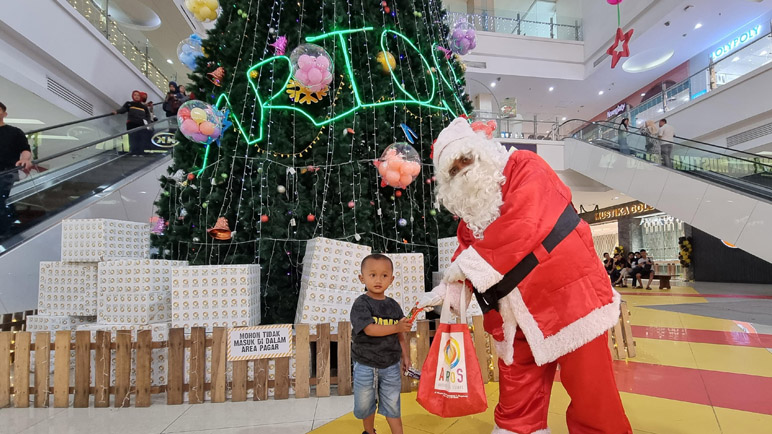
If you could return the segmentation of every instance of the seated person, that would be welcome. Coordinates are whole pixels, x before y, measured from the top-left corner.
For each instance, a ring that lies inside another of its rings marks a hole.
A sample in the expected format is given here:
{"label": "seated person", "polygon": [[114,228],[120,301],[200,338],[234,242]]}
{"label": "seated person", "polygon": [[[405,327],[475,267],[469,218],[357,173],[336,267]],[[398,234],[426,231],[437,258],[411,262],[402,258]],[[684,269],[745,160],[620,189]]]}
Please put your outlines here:
{"label": "seated person", "polygon": [[603,263],[607,273],[610,274],[612,270],[614,260],[610,257],[609,253],[603,253]]}
{"label": "seated person", "polygon": [[629,264],[626,258],[621,255],[615,255],[614,260],[614,270],[612,270],[611,277],[614,286],[619,286],[623,288],[626,288],[625,280],[629,275],[631,269]]}
{"label": "seated person", "polygon": [[651,290],[650,286],[654,275],[653,265],[653,261],[648,257],[645,249],[640,250],[640,259],[638,259],[636,267],[633,268],[632,272],[634,277],[638,282],[637,288],[642,289],[642,284],[643,276],[648,276],[648,281],[646,289]]}

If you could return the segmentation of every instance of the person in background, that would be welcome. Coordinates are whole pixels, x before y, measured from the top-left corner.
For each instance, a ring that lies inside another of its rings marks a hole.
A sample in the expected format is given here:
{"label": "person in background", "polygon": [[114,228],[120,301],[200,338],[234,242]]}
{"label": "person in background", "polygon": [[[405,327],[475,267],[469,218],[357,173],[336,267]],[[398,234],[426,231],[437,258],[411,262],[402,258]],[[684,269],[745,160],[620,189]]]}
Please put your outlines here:
{"label": "person in background", "polygon": [[645,122],[645,126],[641,129],[641,134],[646,137],[646,141],[645,148],[646,152],[651,157],[648,159],[653,159],[655,155],[659,158],[660,151],[659,147],[658,132],[659,131],[654,121],[649,120]]}
{"label": "person in background", "polygon": [[666,119],[664,118],[659,121],[659,126],[658,137],[660,141],[660,152],[662,159],[662,163],[664,166],[672,168],[672,156],[673,144],[675,133],[673,126],[668,124]]}
{"label": "person in background", "polygon": [[618,138],[619,150],[621,154],[630,155],[630,149],[628,144],[629,124],[629,118],[625,117],[621,122],[619,130]]}
{"label": "person in background", "polygon": [[195,99],[192,92],[189,94],[186,93],[186,90],[184,85],[180,85],[179,90],[180,88],[181,100],[180,98],[181,104],[183,104],[191,99]]}
{"label": "person in background", "polygon": [[[127,131],[133,130],[143,126],[152,121],[152,115],[149,109],[142,101],[142,92],[135,90],[132,93],[132,100],[127,102],[120,108],[112,113],[117,114],[128,113],[126,125]],[[139,156],[144,154],[143,143],[145,130],[138,130],[129,134],[130,155],[135,156]]]}
{"label": "person in background", "polygon": [[633,268],[632,272],[638,282],[637,288],[642,289],[643,279],[648,275],[648,281],[647,285],[646,290],[651,290],[650,286],[653,278],[654,277],[653,262],[647,255],[646,249],[641,249],[640,254],[640,258],[638,259],[636,267]]}
{"label": "person in background", "polygon": [[610,256],[609,253],[603,253],[603,260],[604,268],[606,269],[607,273],[610,273],[613,266],[613,260]]}
{"label": "person in background", "polygon": [[[614,269],[611,274],[612,278],[613,286],[618,286],[626,289],[625,279],[628,277],[631,270],[630,265],[627,258],[621,255],[617,255],[614,259]],[[616,279],[613,277],[616,276]]]}
{"label": "person in background", "polygon": [[179,109],[182,103],[182,95],[180,89],[174,81],[170,81],[169,84],[169,92],[167,93],[164,101],[162,107],[167,117],[172,117],[176,116]]}
{"label": "person in background", "polygon": [[32,167],[31,156],[31,149],[25,135],[21,129],[5,124],[4,120],[7,115],[6,106],[0,102],[0,237],[6,234],[10,231],[14,218],[14,211],[13,206],[6,203],[9,197],[12,186],[18,179],[18,169],[28,169]]}
{"label": "person in background", "polygon": [[637,265],[638,261],[640,258],[640,253],[638,252],[634,252],[633,257],[630,261],[631,270],[630,271],[630,275],[632,279],[632,287],[635,288],[636,286],[636,275],[632,271]]}

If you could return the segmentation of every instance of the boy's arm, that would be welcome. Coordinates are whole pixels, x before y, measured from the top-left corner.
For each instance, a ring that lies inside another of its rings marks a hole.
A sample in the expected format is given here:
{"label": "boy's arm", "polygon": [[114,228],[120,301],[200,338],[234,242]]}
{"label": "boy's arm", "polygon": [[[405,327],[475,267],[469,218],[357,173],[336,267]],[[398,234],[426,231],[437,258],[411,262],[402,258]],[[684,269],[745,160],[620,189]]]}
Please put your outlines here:
{"label": "boy's arm", "polygon": [[397,324],[390,325],[368,324],[364,329],[365,334],[369,336],[379,337],[386,336],[399,333],[401,335],[404,331],[409,331],[412,326],[404,316]]}
{"label": "boy's arm", "polygon": [[398,336],[402,352],[402,369],[405,373],[411,366],[410,353],[406,337],[406,333],[399,333]]}

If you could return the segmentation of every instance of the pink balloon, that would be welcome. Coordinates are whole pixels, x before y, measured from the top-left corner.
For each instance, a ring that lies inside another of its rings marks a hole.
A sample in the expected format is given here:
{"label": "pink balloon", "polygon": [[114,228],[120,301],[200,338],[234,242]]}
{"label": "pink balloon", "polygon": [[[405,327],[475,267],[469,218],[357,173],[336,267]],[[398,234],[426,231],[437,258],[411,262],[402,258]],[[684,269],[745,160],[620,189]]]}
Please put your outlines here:
{"label": "pink balloon", "polygon": [[607,0],[607,3],[611,5],[616,5],[622,2],[622,0]]}
{"label": "pink balloon", "polygon": [[413,180],[412,176],[408,174],[402,174],[399,181],[401,187],[404,188],[408,186]]}
{"label": "pink balloon", "polygon": [[399,181],[400,183],[401,176],[399,172],[395,170],[391,170],[386,173],[385,178],[389,186],[395,187],[399,186]]}
{"label": "pink balloon", "polygon": [[307,76],[308,79],[307,84],[311,86],[321,84],[323,76],[322,71],[316,68],[309,70]]}
{"label": "pink balloon", "polygon": [[322,69],[329,69],[330,63],[326,56],[320,56],[316,58],[316,66]]}
{"label": "pink balloon", "polygon": [[405,162],[401,159],[397,158],[393,158],[388,161],[390,169],[394,170],[395,171],[400,172],[402,167]]}
{"label": "pink balloon", "polygon": [[197,123],[192,119],[187,119],[181,124],[180,128],[181,132],[188,138],[194,134],[199,132],[199,127]]}
{"label": "pink balloon", "polygon": [[183,119],[187,119],[190,118],[190,109],[187,107],[183,107],[178,110],[177,116],[183,118]]}
{"label": "pink balloon", "polygon": [[329,85],[332,81],[332,74],[328,71],[326,71],[322,80],[322,84],[327,85]]}
{"label": "pink balloon", "polygon": [[412,165],[413,163],[409,161],[405,161],[407,162],[403,162],[402,166],[400,168],[400,173],[403,175],[407,174],[410,175],[413,169]]}
{"label": "pink balloon", "polygon": [[199,129],[201,133],[207,136],[209,136],[213,135],[215,129],[215,125],[211,122],[207,121],[203,121],[199,126]]}
{"label": "pink balloon", "polygon": [[301,70],[302,69],[308,68],[313,66],[315,62],[314,61],[315,58],[306,54],[302,54],[298,59],[298,66]]}
{"label": "pink balloon", "polygon": [[193,133],[190,138],[194,141],[196,142],[205,144],[208,140],[208,136],[205,135],[200,133]]}
{"label": "pink balloon", "polygon": [[220,128],[215,125],[214,130],[210,135],[210,138],[215,139],[216,139],[221,136],[221,132]]}
{"label": "pink balloon", "polygon": [[304,69],[298,69],[295,73],[295,79],[301,83],[302,84],[306,84],[308,81],[308,71]]}
{"label": "pink balloon", "polygon": [[387,173],[389,172],[389,169],[387,164],[383,163],[378,166],[378,170],[380,175],[385,178]]}
{"label": "pink balloon", "polygon": [[411,162],[411,168],[410,175],[414,177],[415,177],[419,175],[421,170],[421,166],[420,163],[415,162]]}

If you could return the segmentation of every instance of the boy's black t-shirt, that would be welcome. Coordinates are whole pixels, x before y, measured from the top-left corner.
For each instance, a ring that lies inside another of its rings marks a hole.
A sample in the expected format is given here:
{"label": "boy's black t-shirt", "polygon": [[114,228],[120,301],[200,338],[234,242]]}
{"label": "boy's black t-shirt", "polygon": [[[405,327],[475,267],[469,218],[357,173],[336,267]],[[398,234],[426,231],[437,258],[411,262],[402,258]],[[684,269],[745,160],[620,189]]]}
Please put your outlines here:
{"label": "boy's black t-shirt", "polygon": [[404,315],[400,306],[396,301],[388,296],[383,300],[376,300],[364,293],[356,299],[352,306],[350,316],[353,329],[352,350],[352,357],[354,361],[378,369],[384,369],[400,361],[401,355],[401,348],[397,334],[379,337],[365,335],[364,329],[371,324],[391,325],[397,323]]}

